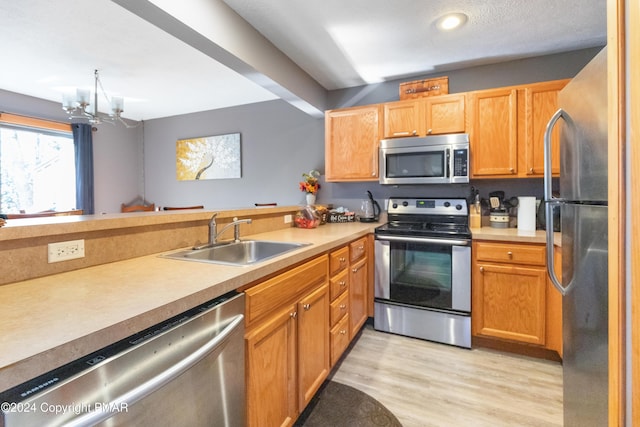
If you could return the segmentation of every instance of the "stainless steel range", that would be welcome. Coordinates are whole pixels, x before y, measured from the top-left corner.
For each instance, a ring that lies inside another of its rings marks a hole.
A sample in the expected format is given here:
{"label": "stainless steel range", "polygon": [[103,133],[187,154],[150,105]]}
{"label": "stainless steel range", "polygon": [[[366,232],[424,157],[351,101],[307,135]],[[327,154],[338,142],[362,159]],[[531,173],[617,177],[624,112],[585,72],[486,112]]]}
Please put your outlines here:
{"label": "stainless steel range", "polygon": [[388,222],[375,230],[375,301],[374,328],[382,331],[454,345],[467,348],[471,348],[471,235],[468,225],[468,207],[466,199],[422,198],[389,199]]}

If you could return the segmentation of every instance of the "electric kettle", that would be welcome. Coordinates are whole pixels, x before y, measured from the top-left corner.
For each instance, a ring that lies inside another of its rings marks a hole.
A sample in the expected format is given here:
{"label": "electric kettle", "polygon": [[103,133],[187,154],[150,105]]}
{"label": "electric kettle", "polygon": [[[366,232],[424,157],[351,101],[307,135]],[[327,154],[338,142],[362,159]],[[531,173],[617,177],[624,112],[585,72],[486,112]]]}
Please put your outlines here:
{"label": "electric kettle", "polygon": [[361,209],[360,222],[377,222],[381,211],[379,204],[374,200],[370,191],[367,191],[368,199],[362,200],[361,205]]}

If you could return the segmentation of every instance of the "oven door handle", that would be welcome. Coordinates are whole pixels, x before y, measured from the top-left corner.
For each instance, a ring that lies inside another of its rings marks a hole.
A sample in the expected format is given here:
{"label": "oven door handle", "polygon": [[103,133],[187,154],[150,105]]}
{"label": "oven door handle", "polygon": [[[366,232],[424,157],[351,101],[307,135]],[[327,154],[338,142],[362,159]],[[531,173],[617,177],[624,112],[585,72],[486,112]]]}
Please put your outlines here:
{"label": "oven door handle", "polygon": [[379,235],[374,236],[377,240],[381,240],[395,242],[425,243],[426,244],[438,244],[452,246],[470,246],[470,240],[462,239],[442,239],[426,237],[393,236]]}

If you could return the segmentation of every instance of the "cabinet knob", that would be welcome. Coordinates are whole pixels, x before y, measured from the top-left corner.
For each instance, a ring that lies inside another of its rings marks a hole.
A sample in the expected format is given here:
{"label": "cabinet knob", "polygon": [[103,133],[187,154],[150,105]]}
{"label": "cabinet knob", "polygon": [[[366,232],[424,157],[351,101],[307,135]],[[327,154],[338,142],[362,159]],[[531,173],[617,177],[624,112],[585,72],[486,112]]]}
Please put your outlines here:
{"label": "cabinet knob", "polygon": [[339,283],[340,287],[342,287],[346,286],[346,281],[340,281]]}
{"label": "cabinet knob", "polygon": [[414,136],[417,135],[417,130],[413,130],[412,133]]}
{"label": "cabinet knob", "polygon": [[346,309],[346,304],[342,304],[338,307],[342,310]]}
{"label": "cabinet knob", "polygon": [[535,173],[533,166],[531,169],[530,167],[530,173]]}
{"label": "cabinet knob", "polygon": [[359,269],[360,268],[353,268],[352,271],[353,273],[357,273]]}
{"label": "cabinet knob", "polygon": [[290,315],[291,318],[296,318],[297,316],[297,312],[295,311],[293,312],[291,312]]}
{"label": "cabinet knob", "polygon": [[484,272],[484,268],[482,265],[479,270],[480,270],[481,274],[482,273]]}
{"label": "cabinet knob", "polygon": [[307,311],[311,308],[311,305],[307,303],[308,304],[304,304],[303,307],[304,310]]}
{"label": "cabinet knob", "polygon": [[340,333],[341,335],[345,335],[347,331],[345,330],[341,330]]}
{"label": "cabinet knob", "polygon": [[427,132],[427,134],[432,134],[432,129],[428,129]]}
{"label": "cabinet knob", "polygon": [[513,253],[510,251],[508,251],[507,254],[509,258],[512,258],[513,257]]}
{"label": "cabinet knob", "polygon": [[346,258],[342,257],[341,258],[340,256],[339,261],[341,264],[346,262]]}
{"label": "cabinet knob", "polygon": [[510,168],[509,170],[511,171],[509,172],[513,174],[515,172],[514,168]]}

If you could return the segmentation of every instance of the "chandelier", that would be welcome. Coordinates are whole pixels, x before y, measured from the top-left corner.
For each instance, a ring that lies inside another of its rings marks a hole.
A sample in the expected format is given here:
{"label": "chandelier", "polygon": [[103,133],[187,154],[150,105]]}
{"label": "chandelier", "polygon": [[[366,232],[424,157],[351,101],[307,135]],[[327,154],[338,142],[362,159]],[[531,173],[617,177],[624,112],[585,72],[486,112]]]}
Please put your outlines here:
{"label": "chandelier", "polygon": [[[90,90],[84,89],[77,89],[75,94],[71,93],[63,94],[62,108],[66,111],[71,120],[87,120],[90,124],[95,125],[106,123],[114,124],[118,122],[128,128],[135,128],[139,123],[135,125],[130,125],[123,120],[121,116],[123,111],[124,102],[123,97],[119,97],[113,96],[109,98],[106,93],[100,80],[97,68],[94,73],[95,81],[94,81],[93,104],[91,102],[91,94]],[[107,115],[98,112],[98,86],[102,94],[111,107],[111,113]],[[89,109],[92,104],[93,108]]]}

